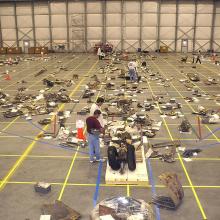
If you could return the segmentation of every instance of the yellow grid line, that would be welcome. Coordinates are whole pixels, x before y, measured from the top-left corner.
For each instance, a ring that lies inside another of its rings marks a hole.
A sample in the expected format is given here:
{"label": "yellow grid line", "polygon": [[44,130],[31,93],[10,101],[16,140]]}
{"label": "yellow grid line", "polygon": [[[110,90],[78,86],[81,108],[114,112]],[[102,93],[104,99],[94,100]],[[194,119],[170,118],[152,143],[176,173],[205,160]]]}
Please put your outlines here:
{"label": "yellow grid line", "polygon": [[[75,153],[70,166],[68,170],[68,172],[65,178],[65,182],[64,182],[58,198],[58,200],[61,200],[64,193],[64,191],[68,182],[68,180],[72,170],[72,168],[77,157],[78,152],[79,148],[79,147],[78,145],[77,151]],[[97,60],[92,66],[87,73],[88,74],[92,73],[91,72],[97,64],[98,62]],[[83,82],[85,79],[84,77]],[[85,133],[85,128],[84,131]]]}
{"label": "yellow grid line", "polygon": [[[22,163],[25,159],[26,157],[33,148],[35,144],[39,139],[38,136],[44,132],[40,132],[34,139],[30,145],[27,148],[22,155],[15,163],[12,168],[11,168],[7,174],[3,179],[1,182],[0,187],[0,192],[4,188],[7,182],[14,173],[16,170]],[[79,87],[79,86],[85,79],[83,78],[74,89],[71,93],[70,96],[71,96],[76,92]],[[58,111],[60,111],[65,105],[65,103],[64,103],[59,107]],[[43,127],[43,130],[47,130],[47,129],[49,125],[47,125]],[[84,61],[79,63],[75,69],[79,67]]]}
{"label": "yellow grid line", "polygon": [[[197,194],[195,190],[192,182],[189,175],[187,170],[179,153],[177,153],[178,157],[183,169],[188,181],[190,184],[192,190],[198,206],[202,215],[203,219],[207,219],[206,215],[199,199]],[[169,134],[170,138],[173,141],[174,140],[169,129],[168,124],[167,126],[166,121],[163,117],[163,120]],[[154,63],[156,62],[152,61],[157,67],[161,72],[163,72],[160,67],[156,64]],[[149,86],[150,88],[150,85],[148,82]],[[171,84],[173,85],[172,82]],[[178,93],[178,90],[177,91]],[[159,105],[158,106],[159,108]]]}

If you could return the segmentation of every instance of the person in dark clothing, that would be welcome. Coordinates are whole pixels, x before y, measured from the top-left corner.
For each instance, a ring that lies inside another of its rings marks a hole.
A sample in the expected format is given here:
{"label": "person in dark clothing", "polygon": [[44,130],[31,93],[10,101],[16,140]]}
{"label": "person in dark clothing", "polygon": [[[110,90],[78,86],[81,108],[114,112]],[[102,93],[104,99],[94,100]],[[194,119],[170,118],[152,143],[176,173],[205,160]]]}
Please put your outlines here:
{"label": "person in dark clothing", "polygon": [[[93,116],[89,116],[86,120],[87,129],[88,137],[88,144],[89,148],[90,162],[93,163],[96,161],[104,161],[100,156],[100,146],[99,135],[104,132],[104,128],[103,128],[98,120],[99,116],[101,115],[101,111],[99,110],[95,110]],[[97,159],[94,159],[95,158]]]}
{"label": "person in dark clothing", "polygon": [[199,62],[201,65],[201,51],[199,50],[196,60],[196,64],[197,63]]}

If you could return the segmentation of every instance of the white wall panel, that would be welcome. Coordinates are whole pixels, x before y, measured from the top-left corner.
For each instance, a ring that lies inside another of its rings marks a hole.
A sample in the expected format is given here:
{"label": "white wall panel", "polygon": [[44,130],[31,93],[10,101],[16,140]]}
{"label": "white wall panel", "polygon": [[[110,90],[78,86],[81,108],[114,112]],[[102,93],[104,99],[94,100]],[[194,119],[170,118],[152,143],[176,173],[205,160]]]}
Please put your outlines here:
{"label": "white wall panel", "polygon": [[161,14],[161,18],[160,23],[161,26],[175,26],[176,22],[176,15],[174,14]]}
{"label": "white wall panel", "polygon": [[19,28],[18,34],[18,38],[23,41],[24,40],[33,39],[33,33],[32,29],[28,28]]}
{"label": "white wall panel", "polygon": [[220,39],[220,27],[215,27],[214,36],[215,39]]}
{"label": "white wall panel", "polygon": [[194,26],[194,16],[196,15],[192,14],[179,14],[178,25],[179,26],[183,26],[187,27]]}
{"label": "white wall panel", "polygon": [[87,5],[87,12],[90,13],[101,13],[102,11],[102,6],[101,2],[88,2]]}
{"label": "white wall panel", "polygon": [[43,14],[47,15],[48,13],[48,6],[47,2],[34,2],[34,11],[35,15],[38,15],[39,13],[39,15]]}
{"label": "white wall panel", "polygon": [[142,39],[145,40],[152,39],[152,40],[154,39],[155,40],[157,36],[157,28],[155,27],[143,27],[142,30]]}
{"label": "white wall panel", "polygon": [[174,50],[175,49],[174,46],[175,48],[174,41],[172,40],[165,40],[161,39],[161,41],[160,46],[161,46],[165,45],[169,47],[169,50]]}
{"label": "white wall panel", "polygon": [[13,15],[14,13],[14,9],[13,4],[7,3],[3,3],[5,4],[1,4],[0,11],[0,15]]}
{"label": "white wall panel", "polygon": [[161,13],[176,13],[176,1],[174,0],[163,0],[161,6]]}
{"label": "white wall panel", "polygon": [[16,3],[16,11],[17,15],[30,15],[32,14],[31,5],[31,4],[26,2],[24,3]]}
{"label": "white wall panel", "polygon": [[216,40],[213,46],[214,46],[214,49],[216,52],[220,52],[220,40]]}
{"label": "white wall panel", "polygon": [[107,27],[106,29],[107,39],[110,40],[116,40],[121,38],[121,28],[119,27]]}
{"label": "white wall panel", "polygon": [[210,41],[208,40],[197,40],[195,46],[195,50],[206,50],[210,49]]}
{"label": "white wall panel", "polygon": [[220,14],[216,14],[216,17],[215,26],[220,26]]}
{"label": "white wall panel", "polygon": [[139,15],[137,14],[126,14],[125,17],[125,25],[128,26],[132,26],[130,27],[134,26],[138,26],[140,22],[139,19]]}
{"label": "white wall panel", "polygon": [[135,52],[138,50],[136,48],[140,47],[139,46],[139,42],[135,40],[126,40],[124,43],[124,49],[129,52]]}
{"label": "white wall panel", "polygon": [[49,27],[49,16],[47,15],[35,15],[35,25],[36,29],[38,27]]}
{"label": "white wall panel", "polygon": [[102,28],[100,27],[88,27],[87,33],[88,37],[88,39],[94,40],[98,39],[101,40],[102,38]]}
{"label": "white wall panel", "polygon": [[117,27],[121,26],[121,14],[107,14],[106,17],[106,25],[109,26]]}
{"label": "white wall panel", "polygon": [[102,26],[102,15],[100,14],[88,14],[87,17],[87,25],[90,26],[94,27],[97,26]]}
{"label": "white wall panel", "polygon": [[25,16],[17,16],[17,23],[19,28],[32,28],[32,16],[28,15],[30,16],[27,15]]}
{"label": "white wall panel", "polygon": [[66,15],[64,15],[58,14],[60,15],[56,14],[58,15],[51,15],[52,25],[52,27],[55,27],[53,28],[58,27],[65,27],[66,25]]}
{"label": "white wall panel", "polygon": [[47,28],[36,28],[35,33],[36,31],[36,39],[39,40],[48,40],[50,36],[49,33],[49,29]]}
{"label": "white wall panel", "polygon": [[84,2],[71,2],[71,1],[68,3],[69,13],[73,13],[73,14],[77,13],[76,14],[80,13],[84,13]]}
{"label": "white wall panel", "polygon": [[10,29],[11,28],[15,28],[15,17],[13,16],[1,16],[1,27],[4,28]]}
{"label": "white wall panel", "polygon": [[125,1],[124,5],[124,9],[126,13],[136,13],[138,12],[139,14],[140,9],[139,11],[140,7],[140,3],[137,1]]}
{"label": "white wall panel", "polygon": [[194,31],[192,27],[179,27],[178,30],[178,36],[177,34],[178,39],[186,38],[191,39],[193,38],[193,35]]}
{"label": "white wall panel", "polygon": [[202,0],[198,1],[197,9],[197,13],[212,13],[213,9],[213,7],[212,2],[210,2],[206,0]]}
{"label": "white wall panel", "polygon": [[139,27],[125,27],[125,34],[124,38],[130,40],[138,40],[139,38]]}
{"label": "white wall panel", "polygon": [[216,13],[220,13],[220,1],[216,1]]}
{"label": "white wall panel", "polygon": [[52,28],[52,36],[55,41],[55,39],[58,40],[62,40],[67,38],[66,34],[67,32],[66,33],[66,28]]}
{"label": "white wall panel", "polygon": [[143,49],[151,51],[155,51],[157,48],[156,41],[154,40],[144,40],[142,44],[143,44]]}
{"label": "white wall panel", "polygon": [[197,14],[197,26],[211,26],[212,24],[212,14]]}
{"label": "white wall panel", "polygon": [[161,27],[160,30],[160,38],[161,40],[165,40],[174,39],[175,33],[175,28],[173,27]]}
{"label": "white wall panel", "polygon": [[51,4],[51,14],[65,14],[66,12],[66,7],[65,2],[51,2],[50,6]]}
{"label": "white wall panel", "polygon": [[200,40],[210,39],[211,29],[211,27],[197,27],[196,32],[196,39],[202,39]]}
{"label": "white wall panel", "polygon": [[143,7],[142,9],[143,13],[157,13],[157,10],[158,4],[156,0],[152,1],[143,1]]}
{"label": "white wall panel", "polygon": [[158,25],[157,24],[157,14],[143,14],[142,19],[142,25],[145,27],[149,27]]}
{"label": "white wall panel", "polygon": [[11,41],[16,40],[16,33],[15,29],[2,29],[2,36],[3,40],[7,41]]}
{"label": "white wall panel", "polygon": [[121,11],[121,3],[119,0],[118,2],[114,1],[107,1],[106,10],[106,12],[111,14],[114,13],[120,13]]}
{"label": "white wall panel", "polygon": [[180,15],[182,13],[186,14],[189,13],[194,13],[195,11],[195,7],[194,2],[192,2],[184,0],[183,1],[181,0],[179,2],[179,11]]}

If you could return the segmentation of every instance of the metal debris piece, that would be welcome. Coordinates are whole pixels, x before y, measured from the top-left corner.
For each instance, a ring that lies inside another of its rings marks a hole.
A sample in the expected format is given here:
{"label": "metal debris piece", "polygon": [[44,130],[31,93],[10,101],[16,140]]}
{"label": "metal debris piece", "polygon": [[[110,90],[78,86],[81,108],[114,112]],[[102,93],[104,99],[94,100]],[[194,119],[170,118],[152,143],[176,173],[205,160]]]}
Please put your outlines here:
{"label": "metal debris piece", "polygon": [[182,155],[184,158],[188,158],[194,156],[195,152],[197,154],[201,152],[203,150],[199,149],[188,149],[184,151]]}
{"label": "metal debris piece", "polygon": [[143,219],[148,220],[154,220],[155,218],[153,211],[150,205],[144,201],[142,200],[137,200],[130,197],[114,197],[103,200],[99,203],[95,207],[92,211],[90,216],[92,220],[99,220],[101,216],[105,216],[110,215],[113,219],[118,220],[134,219],[139,220]]}
{"label": "metal debris piece", "polygon": [[178,178],[177,174],[173,173],[165,173],[161,175],[160,174],[159,178],[161,182],[162,183],[167,187],[168,191],[168,195],[162,196],[154,196],[152,202],[162,208],[165,208],[173,210],[177,209],[182,202],[182,201],[184,197],[184,193],[183,188]]}
{"label": "metal debris piece", "polygon": [[41,211],[42,209],[42,214],[47,215],[51,215],[51,220],[77,220],[81,217],[80,213],[79,213],[73,209],[66,205],[61,201],[56,200],[54,204],[46,204],[42,206]]}
{"label": "metal debris piece", "polygon": [[188,120],[184,119],[181,123],[179,127],[179,131],[184,132],[189,132],[191,127],[191,126]]}
{"label": "metal debris piece", "polygon": [[51,185],[48,183],[43,182],[39,182],[34,185],[35,192],[42,193],[42,194],[46,194],[50,192],[51,190]]}
{"label": "metal debris piece", "polygon": [[44,67],[42,67],[42,69],[37,72],[34,76],[36,77],[42,74],[48,70]]}

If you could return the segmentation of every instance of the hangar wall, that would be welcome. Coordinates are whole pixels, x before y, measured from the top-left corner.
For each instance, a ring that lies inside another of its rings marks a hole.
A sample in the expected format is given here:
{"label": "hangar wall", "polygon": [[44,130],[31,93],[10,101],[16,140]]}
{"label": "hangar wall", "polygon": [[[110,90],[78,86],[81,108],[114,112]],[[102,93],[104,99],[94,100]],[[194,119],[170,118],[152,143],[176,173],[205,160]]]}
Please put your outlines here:
{"label": "hangar wall", "polygon": [[23,47],[23,40],[30,40],[31,46],[47,46],[55,49],[57,45],[64,44],[66,49],[77,52],[91,51],[95,43],[102,41],[111,43],[119,50],[135,51],[140,47],[147,50],[154,51],[161,45],[168,45],[171,51],[181,52],[181,39],[188,39],[188,51],[214,49],[220,52],[220,1],[214,0],[155,0],[141,0],[137,1],[129,0],[97,0],[73,1],[69,0],[63,1],[16,1],[8,2],[0,1],[0,36],[1,46],[19,46]]}

